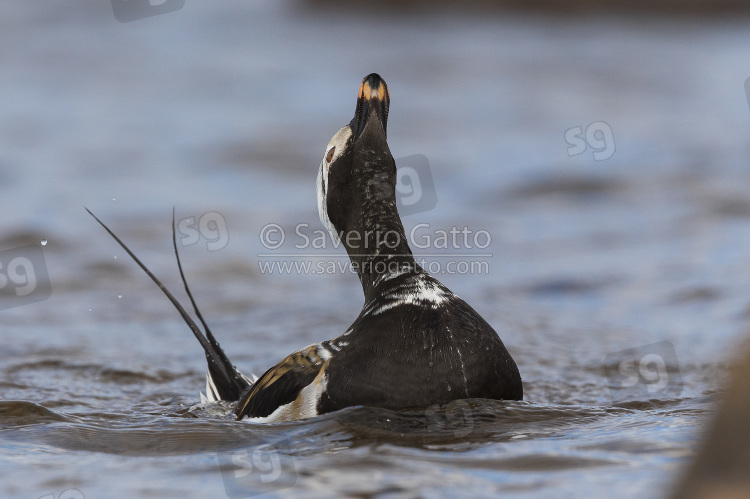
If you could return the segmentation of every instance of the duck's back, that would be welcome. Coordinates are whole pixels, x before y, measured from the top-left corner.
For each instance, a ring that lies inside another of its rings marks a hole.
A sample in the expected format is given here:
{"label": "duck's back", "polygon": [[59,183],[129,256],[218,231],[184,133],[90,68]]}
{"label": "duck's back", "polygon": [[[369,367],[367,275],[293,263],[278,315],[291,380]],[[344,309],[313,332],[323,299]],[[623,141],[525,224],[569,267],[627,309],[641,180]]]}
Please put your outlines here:
{"label": "duck's back", "polygon": [[386,293],[366,306],[358,319],[346,333],[333,341],[340,349],[331,359],[327,370],[327,388],[319,403],[321,412],[328,412],[352,405],[364,405],[394,409],[444,404],[456,399],[481,398],[516,400],[522,399],[522,384],[517,366],[493,328],[465,302],[428,276],[422,283],[411,288],[420,288],[421,295],[401,293],[401,297]]}

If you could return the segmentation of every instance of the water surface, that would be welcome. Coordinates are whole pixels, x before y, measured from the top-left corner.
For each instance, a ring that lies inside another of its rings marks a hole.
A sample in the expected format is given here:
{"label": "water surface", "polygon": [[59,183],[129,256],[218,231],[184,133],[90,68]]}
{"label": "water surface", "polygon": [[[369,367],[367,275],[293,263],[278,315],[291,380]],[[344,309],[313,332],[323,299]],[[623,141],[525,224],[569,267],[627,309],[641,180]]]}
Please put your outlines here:
{"label": "water surface", "polygon": [[[52,290],[48,299],[0,311],[0,493],[5,497],[241,497],[264,492],[304,495],[571,497],[662,497],[693,452],[725,374],[726,359],[747,329],[750,274],[750,175],[747,169],[750,115],[742,84],[750,74],[750,35],[743,23],[731,21],[527,17],[395,16],[376,18],[306,10],[289,3],[189,2],[178,12],[124,24],[114,21],[109,4],[5,1],[0,24],[0,251],[32,244],[42,248]],[[490,321],[516,360],[524,381],[524,402],[476,400],[402,413],[358,407],[306,421],[264,426],[233,422],[226,407],[197,408],[206,363],[197,343],[168,302],[84,210],[84,204],[105,220],[176,293],[181,289],[169,239],[172,206],[181,220],[218,212],[225,245],[210,252],[207,238],[180,248],[185,269],[203,313],[232,359],[243,371],[259,373],[294,350],[344,332],[363,304],[358,282],[350,273],[262,274],[259,263],[272,261],[347,262],[341,248],[297,248],[296,226],[310,235],[318,229],[314,182],[326,142],[352,116],[359,79],[376,70],[392,90],[388,140],[396,159],[419,153],[428,158],[437,198],[435,209],[403,217],[407,231],[427,223],[426,235],[456,227],[491,235],[489,247],[419,248],[415,253],[444,267],[450,261],[484,261],[486,272],[436,276]],[[597,162],[592,149],[571,157],[565,130],[603,122],[612,131],[612,155]],[[630,394],[611,389],[611,374],[631,349],[647,360]],[[267,224],[278,224],[289,236],[283,247],[269,251],[259,238]]]}

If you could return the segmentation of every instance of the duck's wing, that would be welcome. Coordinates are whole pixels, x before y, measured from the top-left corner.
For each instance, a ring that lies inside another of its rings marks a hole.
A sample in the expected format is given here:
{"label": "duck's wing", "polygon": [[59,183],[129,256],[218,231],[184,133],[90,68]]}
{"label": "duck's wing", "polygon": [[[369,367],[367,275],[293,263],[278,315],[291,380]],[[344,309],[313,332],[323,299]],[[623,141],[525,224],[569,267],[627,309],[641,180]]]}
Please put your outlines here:
{"label": "duck's wing", "polygon": [[312,417],[319,414],[318,405],[321,395],[325,392],[327,380],[326,369],[335,351],[324,342],[309,346],[290,355],[262,375],[239,400],[235,412],[238,419],[251,418],[264,422],[288,421]]}

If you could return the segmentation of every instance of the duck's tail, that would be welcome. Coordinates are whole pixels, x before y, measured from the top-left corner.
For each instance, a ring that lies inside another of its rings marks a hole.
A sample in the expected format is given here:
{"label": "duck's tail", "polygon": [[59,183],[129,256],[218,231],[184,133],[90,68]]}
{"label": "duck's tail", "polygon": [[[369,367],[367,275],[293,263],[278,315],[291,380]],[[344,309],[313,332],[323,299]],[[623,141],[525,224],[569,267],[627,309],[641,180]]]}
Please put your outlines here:
{"label": "duck's tail", "polygon": [[175,213],[173,207],[172,228],[172,240],[181,279],[194,311],[205,331],[205,334],[166,287],[106,225],[87,208],[84,209],[106,230],[127,253],[156,284],[173,304],[204,349],[208,365],[206,389],[206,395],[201,394],[201,401],[237,401],[243,393],[252,386],[256,378],[250,379],[235,368],[221,348],[206,323],[195,302],[184,275],[177,248],[175,224]]}

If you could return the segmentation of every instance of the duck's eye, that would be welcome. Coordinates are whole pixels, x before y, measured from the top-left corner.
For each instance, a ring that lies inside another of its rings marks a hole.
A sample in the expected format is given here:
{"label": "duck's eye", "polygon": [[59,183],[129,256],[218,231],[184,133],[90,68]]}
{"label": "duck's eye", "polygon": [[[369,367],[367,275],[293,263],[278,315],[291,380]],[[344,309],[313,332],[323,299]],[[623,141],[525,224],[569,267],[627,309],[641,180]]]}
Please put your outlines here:
{"label": "duck's eye", "polygon": [[327,163],[330,163],[334,155],[336,147],[334,146],[330,148],[327,154],[325,159]]}

